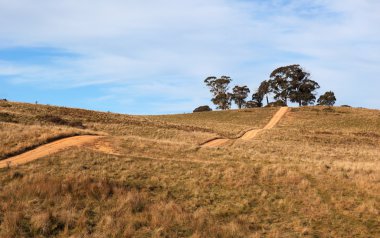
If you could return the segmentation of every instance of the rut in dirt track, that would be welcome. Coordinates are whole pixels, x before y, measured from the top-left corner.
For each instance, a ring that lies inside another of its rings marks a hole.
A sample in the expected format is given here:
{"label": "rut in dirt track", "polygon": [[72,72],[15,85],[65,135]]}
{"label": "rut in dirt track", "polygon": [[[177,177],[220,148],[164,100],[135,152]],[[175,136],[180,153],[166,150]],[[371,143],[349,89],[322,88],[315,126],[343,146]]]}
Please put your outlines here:
{"label": "rut in dirt track", "polygon": [[[245,140],[249,140],[255,138],[259,132],[270,129],[274,128],[288,111],[290,109],[287,107],[281,107],[272,118],[266,126],[262,129],[256,129],[248,131],[242,135],[239,139]],[[229,139],[223,138],[225,139],[218,139],[212,140],[202,145],[202,147],[218,147],[224,145],[230,141],[233,141],[233,139]]]}
{"label": "rut in dirt track", "polygon": [[65,138],[45,145],[43,145],[37,148],[19,155],[11,157],[7,159],[0,161],[0,168],[11,167],[27,163],[35,160],[66,149],[71,147],[78,146],[83,146],[84,144],[91,143],[97,140],[103,136],[81,135],[83,136],[77,136]]}

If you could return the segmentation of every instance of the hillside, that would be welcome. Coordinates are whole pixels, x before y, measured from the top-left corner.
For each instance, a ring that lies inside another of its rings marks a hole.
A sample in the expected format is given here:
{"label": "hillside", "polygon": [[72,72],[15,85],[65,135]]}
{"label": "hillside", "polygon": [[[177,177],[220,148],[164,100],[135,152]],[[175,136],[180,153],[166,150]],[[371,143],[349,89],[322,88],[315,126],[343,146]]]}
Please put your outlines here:
{"label": "hillside", "polygon": [[[0,237],[229,237],[379,237],[380,231],[380,111],[367,109],[314,107],[292,108],[273,129],[260,131],[253,140],[234,140],[250,129],[263,129],[279,108],[265,108],[173,115],[151,116],[134,116],[58,107],[8,102],[0,102],[0,155],[3,159],[60,138],[76,135],[102,135],[100,139],[82,146],[61,151],[23,165],[0,169]],[[214,148],[202,148],[200,144],[214,138],[227,138],[234,139],[227,145]]]}

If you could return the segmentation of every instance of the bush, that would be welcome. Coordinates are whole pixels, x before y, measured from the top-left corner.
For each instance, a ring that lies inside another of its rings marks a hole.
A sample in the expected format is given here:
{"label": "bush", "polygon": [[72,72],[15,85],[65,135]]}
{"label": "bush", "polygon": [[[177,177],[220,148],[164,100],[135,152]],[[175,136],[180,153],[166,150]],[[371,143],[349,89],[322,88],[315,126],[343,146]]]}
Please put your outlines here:
{"label": "bush", "polygon": [[68,123],[69,122],[57,116],[49,115],[43,115],[45,116],[40,116],[37,118],[41,121],[48,122],[59,125],[67,125]]}
{"label": "bush", "polygon": [[331,107],[329,107],[321,109],[325,112],[335,112],[335,109]]}
{"label": "bush", "polygon": [[280,107],[287,106],[283,101],[279,100],[278,101],[272,102],[265,106],[268,107]]}
{"label": "bush", "polygon": [[341,107],[345,107],[350,108],[352,107],[348,105],[341,105]]}
{"label": "bush", "polygon": [[193,112],[201,112],[212,111],[212,109],[207,105],[203,105],[205,106],[200,106],[193,110]]}
{"label": "bush", "polygon": [[11,122],[16,123],[17,121],[14,117],[14,116],[8,113],[4,113],[0,112],[0,122]]}
{"label": "bush", "polygon": [[8,102],[6,99],[2,99],[1,101],[0,99],[0,107],[11,107],[13,106],[9,103]]}
{"label": "bush", "polygon": [[73,122],[69,122],[68,126],[74,127],[82,129],[85,129],[86,128],[81,121],[71,121]]}
{"label": "bush", "polygon": [[85,127],[82,123],[81,121],[68,121],[60,117],[51,115],[43,115],[45,116],[40,116],[37,118],[41,121],[42,121],[55,124],[58,125],[62,125],[74,127],[78,128],[85,129]]}
{"label": "bush", "polygon": [[255,108],[262,107],[262,104],[258,102],[254,101],[247,101],[245,106],[247,107],[245,108]]}

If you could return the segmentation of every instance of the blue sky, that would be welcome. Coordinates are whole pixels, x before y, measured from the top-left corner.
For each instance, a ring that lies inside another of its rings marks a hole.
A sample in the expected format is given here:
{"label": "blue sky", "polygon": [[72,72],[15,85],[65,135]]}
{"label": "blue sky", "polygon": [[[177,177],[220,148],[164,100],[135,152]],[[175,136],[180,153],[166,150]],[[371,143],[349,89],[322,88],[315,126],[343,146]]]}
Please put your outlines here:
{"label": "blue sky", "polygon": [[378,91],[380,87],[380,1],[376,0],[234,0],[193,0],[189,1],[159,0],[112,0],[108,1],[92,0],[64,0],[60,1],[42,0],[33,1],[25,0],[0,0],[0,97],[16,101],[33,102],[133,114],[158,114],[191,112],[196,106],[211,104],[209,91],[202,83],[207,76],[229,75],[234,79],[233,84],[248,85],[253,91],[276,67],[297,63],[302,65],[321,86],[320,93],[329,90],[335,91],[340,104],[380,109],[380,97]]}

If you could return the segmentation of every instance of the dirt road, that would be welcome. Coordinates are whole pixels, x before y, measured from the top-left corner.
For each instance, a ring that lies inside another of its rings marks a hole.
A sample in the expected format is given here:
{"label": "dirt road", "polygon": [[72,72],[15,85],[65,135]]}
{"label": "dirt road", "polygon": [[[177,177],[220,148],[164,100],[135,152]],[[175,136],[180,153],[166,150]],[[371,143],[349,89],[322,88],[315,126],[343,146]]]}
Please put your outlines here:
{"label": "dirt road", "polygon": [[0,161],[0,168],[11,167],[18,165],[24,164],[29,162],[40,158],[63,150],[75,146],[81,146],[87,143],[92,143],[103,136],[82,135],[84,136],[76,136],[63,139],[44,145],[32,150],[16,156]]}
{"label": "dirt road", "polygon": [[277,125],[282,118],[289,110],[289,108],[287,107],[281,107],[278,112],[274,115],[270,121],[264,128],[265,129],[271,129]]}
{"label": "dirt road", "polygon": [[[76,146],[82,146],[88,143],[92,143],[104,136],[100,136],[84,135],[82,136],[76,136],[63,139],[44,145],[32,150],[16,156],[0,161],[0,168],[11,167],[27,163],[51,154]],[[268,124],[262,129],[252,130],[248,131],[238,139],[249,140],[255,138],[260,131],[270,129],[277,125],[277,124],[286,113],[288,111],[288,107],[282,107],[272,118]],[[104,152],[111,154],[117,155],[117,153],[113,151],[112,146],[104,143],[94,143],[93,148],[99,151]],[[218,139],[212,140],[201,146],[204,147],[218,147],[224,145],[233,139],[221,138],[223,139]]]}
{"label": "dirt road", "polygon": [[[277,125],[284,115],[288,112],[289,108],[287,107],[281,107],[272,118],[266,126],[262,129],[256,129],[248,131],[239,138],[237,139],[248,140],[252,139],[256,137],[258,133],[264,130],[271,129]],[[208,142],[202,145],[202,147],[219,147],[234,139],[216,139]]]}

